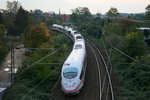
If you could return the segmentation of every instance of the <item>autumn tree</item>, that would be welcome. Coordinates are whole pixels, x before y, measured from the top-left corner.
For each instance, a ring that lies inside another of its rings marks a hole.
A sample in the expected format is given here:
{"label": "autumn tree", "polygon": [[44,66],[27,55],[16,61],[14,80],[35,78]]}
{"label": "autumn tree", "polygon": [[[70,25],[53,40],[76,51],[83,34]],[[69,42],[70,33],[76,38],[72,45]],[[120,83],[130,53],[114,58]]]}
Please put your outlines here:
{"label": "autumn tree", "polygon": [[46,25],[46,23],[42,22],[40,23],[40,27],[44,30],[46,34],[45,33],[46,37],[49,37],[50,36],[49,31]]}
{"label": "autumn tree", "polygon": [[117,8],[111,7],[109,11],[105,14],[107,14],[107,17],[112,18],[117,18],[119,16],[119,12],[118,12]]}
{"label": "autumn tree", "polygon": [[46,41],[46,37],[45,32],[42,28],[38,26],[39,27],[31,27],[29,31],[27,32],[26,33],[24,39],[26,40],[24,41],[25,47],[30,47],[35,48],[40,47],[41,43],[45,41]]}
{"label": "autumn tree", "polygon": [[24,41],[25,47],[32,47],[33,48],[40,47],[42,43],[47,41],[49,38],[50,34],[48,29],[45,23],[43,21],[42,23],[41,21],[40,26],[34,26],[30,27],[30,29],[25,32],[24,35]]}

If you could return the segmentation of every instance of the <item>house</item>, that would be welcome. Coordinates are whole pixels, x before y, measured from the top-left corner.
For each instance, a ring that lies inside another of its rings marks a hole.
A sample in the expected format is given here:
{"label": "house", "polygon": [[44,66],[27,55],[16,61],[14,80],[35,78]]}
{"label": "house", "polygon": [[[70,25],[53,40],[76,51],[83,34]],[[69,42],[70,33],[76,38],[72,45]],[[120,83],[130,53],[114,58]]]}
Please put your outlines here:
{"label": "house", "polygon": [[150,46],[150,28],[148,27],[138,27],[140,28],[136,28],[144,32],[144,39],[147,46]]}

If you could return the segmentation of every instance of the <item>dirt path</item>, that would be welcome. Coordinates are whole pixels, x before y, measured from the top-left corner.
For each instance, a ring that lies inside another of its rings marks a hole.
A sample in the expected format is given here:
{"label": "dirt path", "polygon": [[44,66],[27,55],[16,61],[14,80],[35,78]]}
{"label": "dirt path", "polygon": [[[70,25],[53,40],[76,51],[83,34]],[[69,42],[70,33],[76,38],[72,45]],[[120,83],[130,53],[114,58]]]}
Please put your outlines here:
{"label": "dirt path", "polygon": [[[11,52],[9,52],[4,61],[0,67],[0,82],[9,82],[10,80],[9,75],[10,77],[11,65]],[[23,57],[24,57],[24,53],[25,49],[23,48],[19,48],[21,49],[14,49],[14,55],[15,61],[14,59],[15,63],[14,65],[15,67],[15,71],[17,71],[17,69],[21,66]]]}

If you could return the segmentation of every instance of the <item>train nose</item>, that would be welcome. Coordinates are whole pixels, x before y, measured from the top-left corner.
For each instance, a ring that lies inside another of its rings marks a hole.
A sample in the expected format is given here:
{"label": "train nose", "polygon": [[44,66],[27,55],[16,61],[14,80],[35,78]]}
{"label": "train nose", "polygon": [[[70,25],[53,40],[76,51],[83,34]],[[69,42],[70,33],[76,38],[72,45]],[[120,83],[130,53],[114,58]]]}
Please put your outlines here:
{"label": "train nose", "polygon": [[71,88],[76,87],[76,83],[70,84],[65,83],[64,86],[66,88]]}

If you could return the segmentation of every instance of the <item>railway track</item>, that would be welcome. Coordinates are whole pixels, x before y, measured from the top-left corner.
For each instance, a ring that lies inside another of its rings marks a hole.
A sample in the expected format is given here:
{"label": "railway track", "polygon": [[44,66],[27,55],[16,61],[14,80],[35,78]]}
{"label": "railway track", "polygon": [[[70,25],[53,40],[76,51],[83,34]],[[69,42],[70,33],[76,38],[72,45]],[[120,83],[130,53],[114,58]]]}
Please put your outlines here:
{"label": "railway track", "polygon": [[84,85],[82,89],[79,94],[71,96],[65,96],[61,89],[61,86],[60,79],[54,91],[52,100],[114,100],[112,87],[109,73],[105,60],[103,56],[97,47],[90,41],[86,39],[85,38],[86,43],[87,55],[87,67],[85,79]]}
{"label": "railway track", "polygon": [[95,50],[92,51],[96,53],[93,53],[98,55],[94,56],[98,58],[96,59],[102,59],[98,61],[100,62],[98,63],[103,63],[103,66],[99,66],[101,70],[99,70],[100,72],[99,71],[100,75],[99,74],[100,78],[101,79],[99,79],[101,83],[100,86],[100,90],[101,88],[100,93],[100,99],[98,100],[114,100],[114,95],[112,85],[111,78],[110,74],[111,76],[111,70],[109,74],[109,72],[106,62],[101,52],[94,43],[90,41],[87,39],[85,40],[88,41],[92,46]]}

